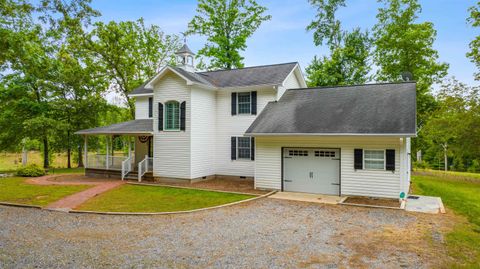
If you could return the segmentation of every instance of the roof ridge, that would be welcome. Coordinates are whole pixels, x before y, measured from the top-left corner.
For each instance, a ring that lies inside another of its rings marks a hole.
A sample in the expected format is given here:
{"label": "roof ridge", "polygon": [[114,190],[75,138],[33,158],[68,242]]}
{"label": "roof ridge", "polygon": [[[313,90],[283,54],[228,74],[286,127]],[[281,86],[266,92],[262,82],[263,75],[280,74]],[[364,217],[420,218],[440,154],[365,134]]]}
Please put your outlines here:
{"label": "roof ridge", "polygon": [[298,64],[298,62],[288,62],[286,63],[271,64],[265,65],[251,66],[247,67],[231,69],[222,69],[210,71],[194,72],[197,74],[201,74],[217,72],[228,71],[240,70],[247,69],[262,67],[266,67],[282,65],[293,64]]}
{"label": "roof ridge", "polygon": [[296,88],[286,89],[289,90],[301,90],[320,89],[333,89],[338,88],[357,87],[362,87],[380,85],[384,85],[401,84],[416,83],[416,81],[404,81],[400,82],[381,82],[377,83],[357,84],[345,85],[325,86],[308,87],[304,88]]}

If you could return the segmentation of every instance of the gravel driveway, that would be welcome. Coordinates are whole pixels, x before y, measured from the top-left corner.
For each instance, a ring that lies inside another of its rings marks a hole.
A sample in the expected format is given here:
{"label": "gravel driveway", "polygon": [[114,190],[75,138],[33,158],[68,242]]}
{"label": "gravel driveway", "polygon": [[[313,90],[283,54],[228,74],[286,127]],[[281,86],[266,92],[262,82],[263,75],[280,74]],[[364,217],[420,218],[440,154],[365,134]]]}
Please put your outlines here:
{"label": "gravel driveway", "polygon": [[442,241],[443,220],[440,215],[413,214],[401,211],[315,204],[278,200],[267,198],[231,207],[182,215],[158,216],[109,216],[76,214],[0,206],[0,268],[86,268],[118,267],[127,268],[203,268],[208,267],[223,268],[423,268],[434,266],[444,252]]}

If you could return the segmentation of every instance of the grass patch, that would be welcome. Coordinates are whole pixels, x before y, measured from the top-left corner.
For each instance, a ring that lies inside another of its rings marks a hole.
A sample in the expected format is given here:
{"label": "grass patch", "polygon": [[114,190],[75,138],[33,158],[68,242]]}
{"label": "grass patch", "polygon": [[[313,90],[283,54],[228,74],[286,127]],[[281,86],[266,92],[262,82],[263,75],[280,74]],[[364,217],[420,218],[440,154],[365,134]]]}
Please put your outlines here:
{"label": "grass patch", "polygon": [[48,170],[48,174],[83,174],[85,171],[86,170],[82,167],[79,167],[75,168],[49,168]]}
{"label": "grass patch", "polygon": [[196,209],[220,205],[243,200],[251,198],[256,196],[239,194],[178,188],[154,186],[124,185],[102,194],[89,200],[78,208],[80,210],[96,211],[115,212],[165,212],[191,210]]}
{"label": "grass patch", "polygon": [[469,221],[465,223],[458,223],[454,228],[454,230],[446,235],[446,242],[449,255],[456,260],[456,264],[450,266],[453,268],[480,268],[480,181],[476,173],[473,177],[468,173],[453,172],[446,174],[442,172],[421,172],[413,176],[412,180],[415,193],[423,195],[440,196],[447,207],[453,210],[458,214],[465,216]]}
{"label": "grass patch", "polygon": [[25,178],[12,177],[14,178],[6,178],[0,179],[0,201],[3,202],[17,203],[29,205],[45,206],[64,197],[86,189],[90,187],[86,185],[66,186],[52,185],[48,186],[40,185],[34,185],[25,183]]}

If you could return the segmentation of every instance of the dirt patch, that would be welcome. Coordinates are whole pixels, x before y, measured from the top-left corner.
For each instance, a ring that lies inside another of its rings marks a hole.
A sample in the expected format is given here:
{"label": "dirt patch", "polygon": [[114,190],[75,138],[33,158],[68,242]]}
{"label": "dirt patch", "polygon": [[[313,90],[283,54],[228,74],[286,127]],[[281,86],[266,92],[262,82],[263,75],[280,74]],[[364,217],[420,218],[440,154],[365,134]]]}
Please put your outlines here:
{"label": "dirt patch", "polygon": [[[216,190],[234,192],[238,192],[254,194],[265,194],[269,192],[267,191],[258,190],[254,189],[254,181],[250,179],[233,179],[219,178],[217,179],[213,179],[197,182],[192,183],[186,182],[185,183],[179,182],[173,182],[165,183],[165,185],[176,186],[180,186],[194,188]],[[156,184],[163,185],[163,183],[154,183]]]}
{"label": "dirt patch", "polygon": [[349,197],[342,203],[347,203],[365,205],[381,206],[390,207],[400,208],[400,204],[399,200],[395,199],[372,198],[370,197]]}

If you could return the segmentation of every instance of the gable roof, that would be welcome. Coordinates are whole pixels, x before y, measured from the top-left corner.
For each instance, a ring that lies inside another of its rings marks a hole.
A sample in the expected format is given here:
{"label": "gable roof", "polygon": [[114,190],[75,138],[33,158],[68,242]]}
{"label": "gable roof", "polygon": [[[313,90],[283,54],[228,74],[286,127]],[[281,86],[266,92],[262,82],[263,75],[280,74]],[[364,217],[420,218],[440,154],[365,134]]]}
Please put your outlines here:
{"label": "gable roof", "polygon": [[81,130],[74,133],[76,134],[87,135],[91,135],[96,134],[94,135],[105,134],[149,134],[153,133],[153,119],[138,119],[129,121],[96,128]]}
{"label": "gable roof", "polygon": [[247,87],[251,86],[280,85],[284,82],[288,75],[293,72],[298,65],[297,61],[296,62],[288,63],[249,67],[236,69],[201,72],[190,72],[178,67],[168,66],[161,70],[156,76],[139,87],[130,93],[129,95],[134,95],[153,94],[153,89],[149,88],[149,84],[158,78],[167,70],[172,71],[191,83],[213,88]]}
{"label": "gable roof", "polygon": [[246,131],[246,135],[363,135],[393,135],[416,136],[416,84],[412,82],[401,83],[370,84],[353,86],[295,89],[289,90],[276,102],[270,102]]}

